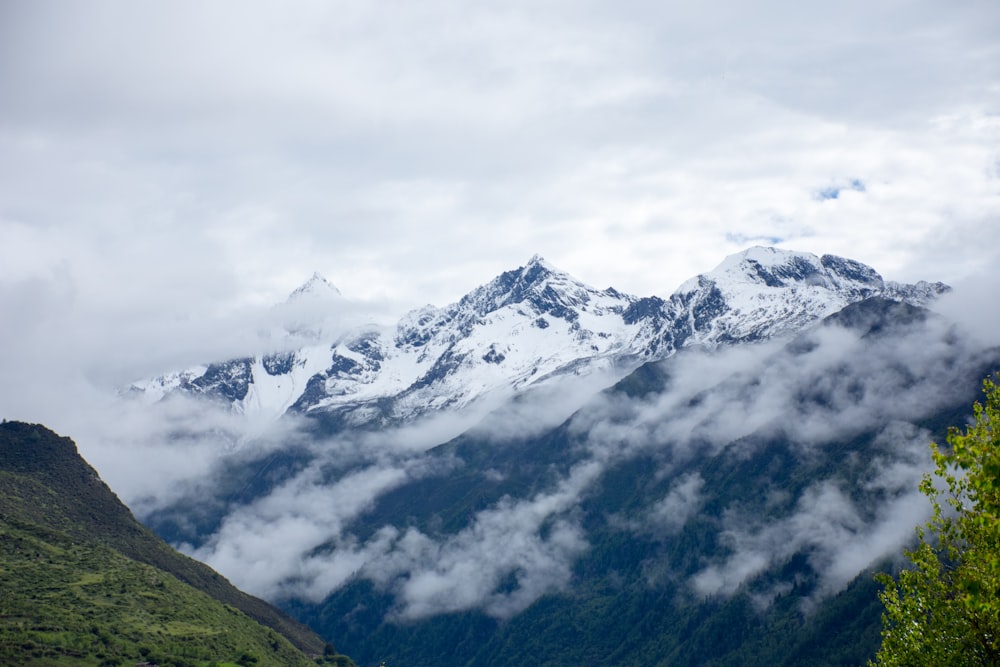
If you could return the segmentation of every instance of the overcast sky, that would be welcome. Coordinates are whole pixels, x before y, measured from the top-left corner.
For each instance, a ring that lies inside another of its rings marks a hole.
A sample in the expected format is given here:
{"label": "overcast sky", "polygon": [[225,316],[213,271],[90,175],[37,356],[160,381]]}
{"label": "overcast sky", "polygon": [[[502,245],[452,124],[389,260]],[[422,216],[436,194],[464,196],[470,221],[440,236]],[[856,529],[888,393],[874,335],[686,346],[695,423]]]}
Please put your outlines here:
{"label": "overcast sky", "polygon": [[0,303],[4,416],[45,419],[44,401],[54,381],[111,384],[217,353],[249,310],[275,303],[318,269],[349,298],[395,312],[427,303],[443,305],[537,253],[587,283],[642,295],[669,295],[684,279],[717,266],[724,256],[756,243],[850,256],[897,280],[981,281],[1000,260],[1000,8],[995,0],[808,3],[781,0],[757,2],[517,1],[91,2],[0,0]]}

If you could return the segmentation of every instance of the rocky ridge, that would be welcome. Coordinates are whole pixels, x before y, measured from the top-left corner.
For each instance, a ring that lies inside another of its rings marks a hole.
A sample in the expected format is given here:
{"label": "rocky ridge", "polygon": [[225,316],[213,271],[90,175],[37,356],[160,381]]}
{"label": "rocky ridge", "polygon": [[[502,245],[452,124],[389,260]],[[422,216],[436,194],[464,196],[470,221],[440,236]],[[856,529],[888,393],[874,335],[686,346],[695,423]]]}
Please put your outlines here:
{"label": "rocky ridge", "polygon": [[[797,332],[850,304],[875,296],[922,306],[949,288],[941,283],[902,284],[884,280],[872,267],[850,259],[756,246],[726,258],[717,268],[684,282],[669,298],[633,296],[610,288],[601,290],[588,286],[535,255],[525,266],[505,272],[445,308],[429,306],[409,312],[394,326],[362,326],[329,341],[318,340],[306,347],[217,362],[135,383],[130,389],[153,401],[175,392],[226,401],[236,413],[278,416],[288,411],[316,415],[334,415],[352,425],[391,423],[516,393],[568,375],[605,374],[610,385],[646,361],[667,358],[682,347],[723,345],[756,341]],[[343,296],[318,273],[289,297],[291,302],[309,299],[336,308]]]}

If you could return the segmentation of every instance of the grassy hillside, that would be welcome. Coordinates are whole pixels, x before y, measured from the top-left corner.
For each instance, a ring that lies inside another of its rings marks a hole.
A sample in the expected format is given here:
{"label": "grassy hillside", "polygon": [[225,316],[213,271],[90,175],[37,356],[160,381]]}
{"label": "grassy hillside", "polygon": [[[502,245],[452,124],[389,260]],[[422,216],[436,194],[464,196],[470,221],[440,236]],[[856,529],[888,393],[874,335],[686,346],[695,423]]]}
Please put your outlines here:
{"label": "grassy hillside", "polygon": [[302,665],[315,664],[311,656],[328,654],[321,662],[351,664],[311,631],[260,600],[239,591],[211,569],[173,550],[139,523],[78,454],[73,442],[37,425],[9,422],[0,425],[0,546],[0,664],[37,665],[119,665],[145,661],[166,665]]}

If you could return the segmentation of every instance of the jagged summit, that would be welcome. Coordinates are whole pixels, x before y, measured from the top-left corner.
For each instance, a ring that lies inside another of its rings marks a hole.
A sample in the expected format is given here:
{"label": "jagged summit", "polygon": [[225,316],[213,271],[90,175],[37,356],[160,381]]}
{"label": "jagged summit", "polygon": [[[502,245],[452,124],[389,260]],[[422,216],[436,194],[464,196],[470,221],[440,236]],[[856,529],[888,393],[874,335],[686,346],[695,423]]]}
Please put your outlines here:
{"label": "jagged summit", "polygon": [[524,303],[538,309],[540,313],[549,313],[556,317],[564,318],[570,316],[566,308],[583,306],[597,297],[607,293],[595,289],[577,280],[565,272],[557,268],[536,254],[525,265],[503,273],[488,283],[466,294],[456,306],[460,308],[473,308],[480,316],[514,304]]}
{"label": "jagged summit", "polygon": [[338,288],[317,271],[304,283],[290,294],[287,300],[289,302],[294,302],[303,299],[333,299],[342,298],[342,294]]}
{"label": "jagged summit", "polygon": [[[726,258],[719,266],[684,283],[669,299],[628,295],[614,289],[596,290],[534,255],[525,265],[506,271],[444,308],[429,306],[409,312],[393,326],[363,326],[329,341],[319,329],[308,347],[279,355],[266,355],[217,363],[134,385],[152,399],[175,390],[224,398],[239,412],[265,412],[277,416],[289,409],[307,413],[336,413],[352,423],[375,423],[408,419],[422,413],[465,406],[493,393],[515,391],[570,374],[587,374],[600,370],[624,374],[643,361],[665,358],[681,348],[696,345],[713,347],[795,333],[857,301],[877,296],[922,306],[947,287],[939,283],[908,285],[887,282],[871,267],[847,258],[755,246]],[[317,273],[296,294],[341,297],[339,292]],[[326,313],[326,302],[306,298],[304,311]]]}

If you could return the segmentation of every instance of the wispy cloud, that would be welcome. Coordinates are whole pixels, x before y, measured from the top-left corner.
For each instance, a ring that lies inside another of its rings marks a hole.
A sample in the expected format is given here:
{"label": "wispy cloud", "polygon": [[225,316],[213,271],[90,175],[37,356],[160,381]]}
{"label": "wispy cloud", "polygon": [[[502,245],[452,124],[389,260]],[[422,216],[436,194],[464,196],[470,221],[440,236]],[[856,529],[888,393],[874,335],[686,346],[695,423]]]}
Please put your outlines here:
{"label": "wispy cloud", "polygon": [[[663,13],[638,4],[459,6],[453,2],[367,6],[310,2],[279,16],[268,3],[159,3],[140,8],[113,0],[85,10],[43,0],[5,8],[0,37],[0,81],[8,94],[0,118],[0,172],[6,185],[1,215],[0,277],[9,284],[65,265],[87,313],[118,305],[124,313],[148,306],[173,315],[276,300],[317,268],[355,298],[443,303],[538,251],[588,281],[645,295],[668,292],[750,238],[782,239],[804,249],[856,256],[896,279],[954,279],[963,273],[974,237],[995,232],[975,221],[997,213],[995,154],[996,7],[980,1],[956,11],[933,5],[879,8],[851,1],[835,12],[777,2],[749,13],[738,2]],[[916,259],[944,231],[966,244],[966,254]],[[816,187],[850,188],[854,179],[865,184],[866,196],[816,201]]]}
{"label": "wispy cloud", "polygon": [[[899,552],[928,510],[915,487],[929,465],[928,432],[913,425],[973,388],[966,386],[984,359],[977,346],[944,320],[932,316],[924,323],[883,336],[832,326],[819,327],[790,345],[787,340],[712,352],[687,350],[661,366],[665,390],[636,400],[615,392],[595,397],[569,422],[565,472],[550,471],[549,483],[525,496],[508,495],[471,514],[457,533],[396,522],[371,523],[371,511],[384,495],[420,480],[448,475],[468,464],[458,456],[431,447],[453,431],[436,426],[309,442],[313,462],[256,501],[228,511],[216,532],[192,552],[253,592],[275,599],[294,597],[318,602],[350,582],[366,578],[396,599],[391,619],[405,621],[474,608],[499,618],[511,617],[545,594],[570,586],[573,563],[589,551],[582,500],[600,489],[602,474],[638,456],[658,461],[665,490],[638,514],[605,517],[611,529],[634,531],[669,543],[719,493],[695,462],[748,460],[763,444],[777,438],[786,443],[795,465],[817,472],[807,484],[786,489],[762,488],[751,498],[735,498],[705,525],[714,526],[723,551],[708,555],[687,584],[698,595],[730,595],[801,553],[818,576],[813,601],[836,592],[866,567]],[[501,428],[491,440],[489,418],[472,431],[483,446],[501,449],[553,426],[541,400],[530,408],[496,414],[521,419],[518,429]],[[830,462],[834,450],[866,433],[867,450]],[[502,481],[506,472],[485,470],[485,477]]]}
{"label": "wispy cloud", "polygon": [[[732,554],[702,569],[691,579],[691,586],[700,595],[731,595],[765,570],[787,563],[796,554],[806,554],[821,583],[812,599],[820,599],[840,591],[863,570],[887,558],[896,558],[914,535],[914,527],[929,516],[929,506],[916,488],[922,474],[931,467],[928,432],[920,432],[901,442],[895,432],[891,440],[893,455],[907,462],[892,461],[888,473],[881,469],[884,459],[878,461],[866,471],[867,488],[892,489],[874,507],[866,505],[871,499],[867,497],[860,503],[854,498],[853,481],[831,478],[818,481],[805,489],[789,515],[776,520],[763,520],[751,512],[731,511],[724,516],[722,541]],[[891,425],[887,431],[899,428]]]}
{"label": "wispy cloud", "polygon": [[[790,2],[657,8],[645,3],[476,4],[304,2],[290,12],[265,3],[134,3],[110,0],[87,6],[38,0],[0,8],[0,314],[0,414],[43,422],[73,436],[112,486],[144,512],[204,485],[234,447],[248,455],[304,440],[296,425],[243,424],[210,406],[164,405],[153,411],[117,404],[111,390],[135,379],[260,350],[261,332],[275,326],[270,308],[316,269],[377,314],[430,302],[443,305],[537,252],[588,282],[642,295],[664,294],[748,243],[767,242],[864,260],[892,280],[972,280],[943,303],[980,339],[996,344],[993,299],[1000,233],[996,159],[1000,7],[994,2],[809,6]],[[649,401],[602,400],[574,421],[586,459],[604,467],[640,452],[669,450],[674,463],[724,451],[731,442],[758,429],[782,429],[806,453],[820,443],[894,419],[915,419],[949,393],[939,382],[968,360],[941,332],[874,349],[833,330],[817,335],[814,349],[792,356],[773,348],[677,358],[667,390]],[[393,550],[408,553],[402,529],[387,525],[365,541],[351,534],[350,523],[389,489],[428,473],[426,449],[472,426],[478,415],[409,430],[306,444],[318,467],[340,457],[340,479],[308,467],[258,503],[262,526],[250,512],[230,515],[210,548],[235,578],[247,559],[248,586],[271,594],[297,578],[328,592]],[[501,615],[538,592],[535,568],[556,582],[584,540],[568,508],[547,515],[565,530],[526,532],[531,559],[486,570],[515,578],[512,591],[463,591],[456,597]],[[452,566],[407,565],[428,574],[412,589],[384,580],[402,599],[400,615],[439,607],[473,545],[415,532],[410,539]],[[526,438],[571,411],[577,401],[538,396],[479,429]],[[358,494],[324,519],[297,507],[297,498],[320,506],[326,488]],[[250,536],[282,538],[293,565],[279,567]],[[480,517],[485,532],[532,500],[513,498]],[[329,329],[356,315],[344,305],[319,315]],[[294,558],[328,542],[336,546],[329,560]],[[666,508],[700,497],[681,481]],[[568,479],[552,495],[586,493]],[[811,493],[836,500],[836,480]],[[733,537],[753,555],[754,536]],[[853,526],[849,506],[836,519]]]}

